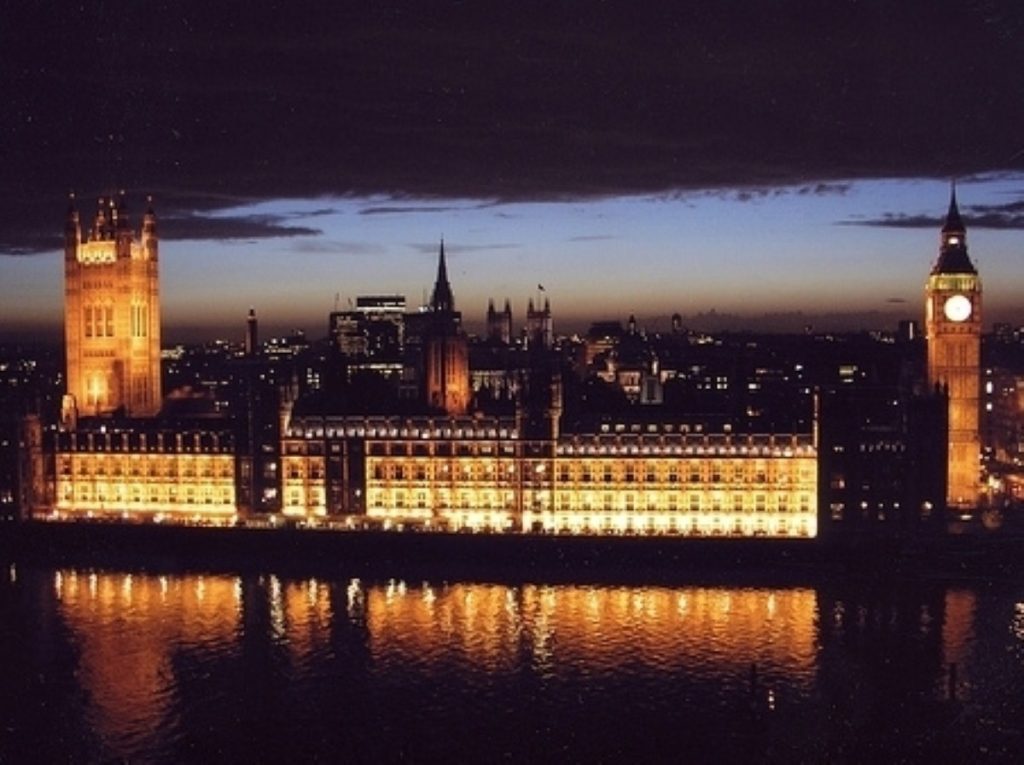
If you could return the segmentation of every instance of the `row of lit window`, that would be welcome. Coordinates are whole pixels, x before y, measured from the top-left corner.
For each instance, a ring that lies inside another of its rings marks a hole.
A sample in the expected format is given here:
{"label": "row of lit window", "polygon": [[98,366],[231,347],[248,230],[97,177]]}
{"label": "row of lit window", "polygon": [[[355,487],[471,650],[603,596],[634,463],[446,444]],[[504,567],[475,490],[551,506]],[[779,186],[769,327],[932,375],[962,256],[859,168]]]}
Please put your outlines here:
{"label": "row of lit window", "polygon": [[399,510],[414,507],[420,509],[436,508],[443,511],[456,507],[464,509],[477,508],[485,509],[504,508],[511,511],[515,508],[515,496],[506,492],[503,497],[485,493],[471,497],[465,494],[457,495],[458,502],[453,504],[448,496],[440,496],[429,498],[426,492],[407,493],[402,491],[391,492],[370,492],[368,506],[371,511],[391,507]]}
{"label": "row of lit window", "polygon": [[65,484],[59,492],[64,502],[85,503],[100,502],[139,504],[143,502],[155,503],[178,502],[186,504],[207,504],[230,505],[235,503],[233,487],[187,487],[180,489],[172,485],[168,487],[148,486],[146,492],[137,486],[129,487],[127,492],[122,489],[99,486],[95,488],[86,484]]}
{"label": "row of lit window", "polygon": [[308,491],[304,491],[298,488],[292,487],[285,491],[285,505],[283,512],[289,515],[312,513],[316,515],[321,515],[325,513],[325,494],[323,490],[315,488]]}
{"label": "row of lit window", "polygon": [[[731,497],[731,507],[727,498],[717,494],[710,496],[700,494],[666,493],[639,495],[617,492],[604,492],[597,497],[559,491],[555,499],[555,507],[560,511],[576,511],[675,512],[686,510],[692,513],[735,514],[812,512],[812,500],[810,494],[802,493],[794,497],[786,492],[771,496],[764,494],[736,494]],[[511,492],[460,492],[453,494],[446,492],[429,493],[425,491],[414,492],[378,490],[369,492],[369,508],[436,508],[443,511],[453,507],[490,509],[496,508],[515,509],[517,496]],[[546,499],[533,495],[524,499],[530,509],[541,510],[546,506]]]}
{"label": "row of lit window", "polygon": [[298,438],[378,438],[452,439],[518,439],[518,433],[515,429],[501,428],[430,428],[358,427],[336,428],[317,426],[303,427],[299,425],[289,429],[287,437]]}
{"label": "row of lit window", "polygon": [[287,456],[281,461],[285,480],[298,481],[310,480],[315,481],[322,481],[325,476],[324,460],[320,459],[310,459],[292,456]]}
{"label": "row of lit window", "polygon": [[559,454],[600,455],[667,455],[732,456],[740,455],[745,457],[760,456],[778,458],[789,458],[815,455],[815,447],[808,445],[793,446],[701,445],[674,446],[654,445],[622,445],[588,444],[586,445],[559,445],[556,450]]}
{"label": "row of lit window", "polygon": [[118,439],[117,434],[106,437],[101,435],[82,438],[70,433],[71,438],[62,439],[58,447],[59,451],[79,453],[122,454],[137,454],[144,455],[149,453],[162,454],[229,454],[234,451],[230,438],[222,439],[215,435],[211,437],[196,435],[191,438],[186,434],[173,435],[169,434],[166,439],[161,436],[155,439],[142,438],[130,441],[126,435]]}
{"label": "row of lit window", "polygon": [[511,458],[517,454],[516,444],[512,442],[474,442],[464,441],[394,442],[376,441],[368,444],[366,450],[369,455],[376,456],[420,457],[477,456],[492,456],[498,454]]}
{"label": "row of lit window", "polygon": [[81,478],[90,477],[121,477],[177,479],[182,478],[211,478],[233,479],[234,473],[234,465],[233,460],[204,461],[198,462],[180,460],[151,460],[126,462],[119,460],[90,460],[72,461],[65,458],[60,460],[60,475],[66,477],[74,475]]}
{"label": "row of lit window", "polygon": [[687,536],[800,537],[814,537],[817,533],[817,520],[813,515],[768,517],[694,516],[686,514],[651,514],[597,513],[589,515],[578,513],[525,513],[519,524],[511,514],[493,510],[453,510],[436,519],[430,513],[411,511],[392,513],[385,509],[370,511],[370,516],[383,519],[385,529],[409,524],[438,525],[443,528],[500,531],[526,531],[556,533],[633,534],[675,534]]}
{"label": "row of lit window", "polygon": [[458,480],[469,481],[478,480],[491,481],[496,480],[496,476],[514,477],[516,472],[516,463],[499,464],[495,461],[458,462],[453,465],[446,463],[439,464],[431,459],[408,463],[383,461],[371,463],[369,472],[373,480],[418,481],[422,482],[436,480]]}
{"label": "row of lit window", "polygon": [[[815,480],[814,464],[809,461],[799,463],[740,460],[732,462],[703,462],[594,460],[576,461],[561,459],[553,461],[558,482],[651,483],[679,483],[786,484],[797,481],[808,483]],[[368,469],[374,480],[412,480],[417,481],[446,480],[481,481],[494,480],[495,475],[515,476],[517,465],[523,464],[525,474],[544,473],[547,468],[544,462],[522,462],[502,463],[496,460],[483,460],[442,462],[436,459],[406,460],[371,460]]]}

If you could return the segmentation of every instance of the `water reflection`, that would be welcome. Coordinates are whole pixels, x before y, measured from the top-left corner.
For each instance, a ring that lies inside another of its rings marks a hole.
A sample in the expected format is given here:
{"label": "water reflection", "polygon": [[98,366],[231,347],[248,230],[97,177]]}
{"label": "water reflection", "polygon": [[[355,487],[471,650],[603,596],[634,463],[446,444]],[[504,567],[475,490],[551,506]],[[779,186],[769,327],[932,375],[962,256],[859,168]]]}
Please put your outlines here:
{"label": "water reflection", "polygon": [[661,588],[454,584],[437,589],[428,584],[408,588],[392,585],[370,588],[366,596],[368,632],[373,655],[382,660],[429,666],[455,653],[467,664],[489,672],[503,671],[523,659],[523,646],[527,647],[527,660],[544,673],[574,667],[590,672],[612,671],[626,658],[637,668],[745,677],[752,662],[785,673],[792,681],[809,682],[813,674],[817,614],[816,593],[810,589],[769,590],[712,588]]}
{"label": "water reflection", "polygon": [[[668,745],[735,755],[760,750],[767,758],[855,759],[883,753],[970,753],[1012,738],[1021,703],[1012,689],[1024,680],[1024,597],[932,583],[878,586],[826,583],[813,587],[773,588],[604,586],[294,579],[274,575],[242,576],[24,569],[11,566],[0,580],[0,619],[20,626],[4,660],[28,650],[50,675],[65,642],[73,669],[59,680],[82,694],[81,722],[96,738],[69,736],[66,754],[164,761],[259,757],[328,758],[343,750],[351,759],[521,756],[535,760],[541,746],[585,759],[651,758]],[[29,672],[23,690],[37,693]]]}
{"label": "water reflection", "polygon": [[151,731],[165,729],[173,718],[175,682],[173,660],[176,652],[202,651],[214,653],[232,649],[240,618],[239,578],[202,576],[180,577],[68,571],[55,571],[53,581],[59,611],[72,632],[79,655],[78,677],[90,701],[89,724],[116,748],[132,749],[146,745]]}

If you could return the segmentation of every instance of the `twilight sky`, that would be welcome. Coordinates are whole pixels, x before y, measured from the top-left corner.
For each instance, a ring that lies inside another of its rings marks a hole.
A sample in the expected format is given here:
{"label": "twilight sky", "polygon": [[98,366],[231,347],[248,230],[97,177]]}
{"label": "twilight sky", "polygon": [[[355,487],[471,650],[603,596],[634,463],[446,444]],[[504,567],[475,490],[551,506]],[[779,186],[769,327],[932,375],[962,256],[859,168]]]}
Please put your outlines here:
{"label": "twilight sky", "polygon": [[962,2],[867,0],[761,0],[729,2],[440,2],[136,2],[109,0],[67,9],[65,3],[4,3],[0,32],[0,297],[0,340],[25,331],[54,333],[61,320],[62,263],[58,249],[68,191],[76,192],[84,219],[92,217],[96,197],[125,188],[135,222],[150,193],[160,220],[165,338],[240,331],[250,304],[269,328],[303,327],[313,337],[324,334],[327,312],[360,294],[398,292],[415,305],[432,282],[438,239],[444,235],[457,304],[471,323],[481,320],[488,297],[511,299],[518,318],[541,282],[555,310],[556,327],[632,314],[653,330],[677,310],[695,326],[727,312],[749,327],[887,325],[897,317],[920,318],[924,280],[934,258],[951,177],[956,177],[971,250],[985,287],[986,320],[1024,321],[1024,11],[1019,0]]}

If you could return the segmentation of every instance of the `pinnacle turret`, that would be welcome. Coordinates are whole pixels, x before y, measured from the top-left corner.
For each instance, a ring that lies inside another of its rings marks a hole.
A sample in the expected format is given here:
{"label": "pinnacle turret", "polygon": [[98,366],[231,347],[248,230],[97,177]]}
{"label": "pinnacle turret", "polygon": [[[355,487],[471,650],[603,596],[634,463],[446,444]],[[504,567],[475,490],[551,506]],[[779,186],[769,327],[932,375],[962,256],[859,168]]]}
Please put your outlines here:
{"label": "pinnacle turret", "polygon": [[437,275],[431,300],[431,309],[436,312],[454,312],[454,297],[448,280],[445,255],[444,240],[442,239],[440,245]]}
{"label": "pinnacle turret", "polygon": [[951,184],[951,193],[949,207],[947,214],[946,220],[942,228],[943,234],[965,234],[965,228],[961,218],[957,203],[955,182]]}
{"label": "pinnacle turret", "polygon": [[939,256],[932,270],[932,274],[976,274],[977,272],[969,257],[966,242],[966,230],[958,208],[955,183],[951,187],[950,203],[946,218],[940,234],[940,249]]}

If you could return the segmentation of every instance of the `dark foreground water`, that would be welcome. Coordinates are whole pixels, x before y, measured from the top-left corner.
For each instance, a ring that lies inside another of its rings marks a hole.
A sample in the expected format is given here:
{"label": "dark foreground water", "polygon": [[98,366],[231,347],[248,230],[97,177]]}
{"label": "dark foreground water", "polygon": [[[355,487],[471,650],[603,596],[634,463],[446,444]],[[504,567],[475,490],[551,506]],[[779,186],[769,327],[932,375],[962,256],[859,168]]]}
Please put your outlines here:
{"label": "dark foreground water", "polygon": [[284,578],[270,573],[237,575],[48,568],[3,562],[0,571],[0,762],[704,762],[1020,761],[1024,750],[1024,582],[830,582],[803,587],[657,586],[494,584],[483,582]]}

